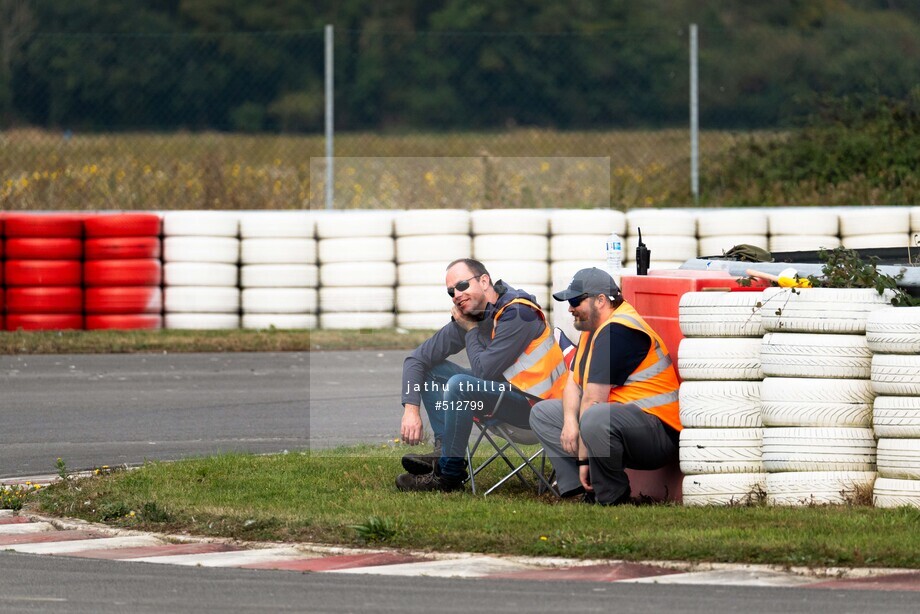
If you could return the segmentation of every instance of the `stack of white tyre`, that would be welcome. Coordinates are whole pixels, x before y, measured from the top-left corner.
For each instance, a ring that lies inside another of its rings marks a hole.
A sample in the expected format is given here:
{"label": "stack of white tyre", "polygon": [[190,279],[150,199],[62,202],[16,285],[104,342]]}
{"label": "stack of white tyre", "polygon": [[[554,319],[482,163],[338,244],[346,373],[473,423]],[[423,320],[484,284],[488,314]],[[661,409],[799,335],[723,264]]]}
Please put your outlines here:
{"label": "stack of white tyre", "polygon": [[911,248],[920,247],[920,206],[910,208],[910,242],[909,244]]}
{"label": "stack of white tyre", "polygon": [[814,208],[799,207],[772,210],[768,212],[769,252],[817,251],[821,249],[833,249],[840,246],[839,231],[839,219],[837,210],[826,208]]}
{"label": "stack of white tyre", "polygon": [[690,292],[682,295],[679,305],[679,324],[684,337],[679,346],[677,366],[682,382],[680,388],[680,417],[683,428],[679,444],[680,467],[683,474],[683,501],[685,505],[735,505],[752,503],[761,499],[765,490],[765,477],[761,456],[762,427],[760,405],[762,373],[760,355],[760,345],[763,332],[760,315],[756,307],[761,292]]}
{"label": "stack of white tyre", "polygon": [[308,212],[276,212],[272,211],[240,215],[240,277],[242,313],[242,327],[252,329],[312,329],[317,327],[317,304],[318,269],[316,263],[315,221]]}
{"label": "stack of white tyre", "polygon": [[686,210],[670,209],[633,209],[626,212],[627,232],[624,255],[626,265],[625,272],[635,273],[635,255],[639,242],[640,229],[642,241],[650,251],[650,269],[676,269],[689,259],[696,258],[698,254],[697,229],[697,217],[695,213]]}
{"label": "stack of white tyre", "polygon": [[767,214],[759,209],[723,209],[705,211],[700,213],[697,219],[697,230],[699,239],[698,252],[700,256],[720,256],[735,246],[745,244],[768,249],[768,223]]}
{"label": "stack of white tyre", "polygon": [[893,309],[879,310],[870,314],[866,326],[867,344],[872,353],[871,376],[872,386],[877,395],[874,408],[873,424],[878,441],[878,478],[875,483],[873,498],[876,507],[920,506],[920,307],[901,307]]}
{"label": "stack of white tyre", "polygon": [[318,260],[320,264],[319,324],[322,329],[370,329],[393,328],[395,324],[395,288],[396,282],[395,243],[393,237],[393,221],[395,213],[391,211],[343,211],[320,214],[316,220]]}
{"label": "stack of white tyre", "polygon": [[452,302],[446,291],[445,281],[447,265],[457,259],[470,257],[472,253],[472,241],[470,235],[470,213],[464,210],[452,209],[433,210],[422,209],[402,212],[395,219],[397,277],[398,283],[396,291],[397,327],[404,329],[431,330],[439,329],[449,322]]}
{"label": "stack of white tyre", "polygon": [[774,505],[840,504],[858,502],[870,494],[876,474],[876,444],[872,428],[873,391],[869,378],[871,355],[865,340],[866,321],[870,313],[890,306],[890,295],[880,295],[873,289],[817,289],[768,288],[763,293],[760,307],[765,332],[761,352],[764,375],[761,403],[764,427],[763,444],[764,467],[767,472],[767,502]]}
{"label": "stack of white tyre", "polygon": [[[551,237],[550,242],[550,271],[549,278],[551,292],[559,292],[568,286],[576,272],[585,268],[597,267],[606,270],[606,242],[610,234],[615,232],[624,240],[626,233],[626,218],[623,212],[607,209],[582,209],[580,210],[558,210],[551,213],[549,219]],[[568,310],[568,303],[557,303],[550,299],[553,325],[561,329],[572,339],[577,339],[572,317]],[[624,242],[624,258],[627,256]],[[543,305],[548,310],[550,305]]]}
{"label": "stack of white tyre", "polygon": [[239,270],[239,223],[237,214],[212,211],[173,211],[165,214],[163,220],[163,284],[164,327],[171,329],[234,329],[240,327],[240,290],[238,286]]}
{"label": "stack of white tyre", "polygon": [[494,281],[500,279],[512,287],[523,290],[535,296],[537,303],[547,311],[549,307],[549,222],[547,212],[542,210],[489,209],[473,211],[471,215],[473,257],[482,262],[490,272]]}
{"label": "stack of white tyre", "polygon": [[885,248],[889,247],[900,248],[907,247],[910,239],[911,222],[909,209],[904,207],[864,207],[862,208],[848,208],[839,210],[841,244],[850,249]]}

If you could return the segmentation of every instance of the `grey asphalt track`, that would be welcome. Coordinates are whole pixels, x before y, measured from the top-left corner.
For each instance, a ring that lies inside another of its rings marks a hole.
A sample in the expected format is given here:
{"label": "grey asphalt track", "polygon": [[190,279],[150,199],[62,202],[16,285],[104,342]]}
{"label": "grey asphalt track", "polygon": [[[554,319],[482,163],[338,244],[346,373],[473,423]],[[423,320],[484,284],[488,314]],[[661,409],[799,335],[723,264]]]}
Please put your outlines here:
{"label": "grey asphalt track", "polygon": [[535,582],[531,581],[392,577],[184,567],[143,563],[131,563],[0,552],[0,608],[3,612],[82,613],[102,614],[128,612],[148,613],[249,612],[395,612],[402,613],[495,612],[520,613],[599,612],[648,613],[673,612],[712,614],[716,612],[838,614],[872,612],[916,613],[916,593],[715,586]]}
{"label": "grey asphalt track", "polygon": [[405,351],[379,352],[71,355],[0,356],[0,477],[54,473],[54,460],[61,456],[72,470],[102,465],[136,464],[148,459],[175,459],[227,451],[273,452],[387,440],[397,435],[401,413],[399,385]]}

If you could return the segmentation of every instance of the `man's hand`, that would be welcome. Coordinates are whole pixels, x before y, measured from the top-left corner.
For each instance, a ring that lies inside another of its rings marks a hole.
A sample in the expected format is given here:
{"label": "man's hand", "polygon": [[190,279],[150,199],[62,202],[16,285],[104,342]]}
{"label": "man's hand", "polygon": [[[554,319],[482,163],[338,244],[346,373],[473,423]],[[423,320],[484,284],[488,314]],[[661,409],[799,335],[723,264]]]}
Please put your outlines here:
{"label": "man's hand", "polygon": [[585,465],[583,466],[579,466],[579,471],[580,481],[585,490],[589,492],[593,492],[593,487],[591,484],[589,466]]}
{"label": "man's hand", "polygon": [[455,304],[451,309],[451,314],[457,324],[466,331],[468,332],[478,326],[478,322],[462,312]]}
{"label": "man's hand", "polygon": [[573,420],[564,420],[564,424],[560,437],[560,443],[565,452],[575,457],[578,453],[579,435],[579,426],[577,421]]}
{"label": "man's hand", "polygon": [[418,405],[414,405],[406,404],[401,424],[401,436],[402,442],[411,445],[417,445],[421,440],[423,427]]}

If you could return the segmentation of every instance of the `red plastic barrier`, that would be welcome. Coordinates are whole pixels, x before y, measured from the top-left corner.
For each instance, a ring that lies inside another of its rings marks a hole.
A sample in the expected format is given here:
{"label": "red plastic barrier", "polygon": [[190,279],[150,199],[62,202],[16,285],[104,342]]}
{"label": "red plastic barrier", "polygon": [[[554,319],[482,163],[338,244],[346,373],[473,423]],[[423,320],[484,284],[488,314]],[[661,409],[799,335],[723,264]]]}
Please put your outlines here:
{"label": "red plastic barrier", "polygon": [[83,292],[81,287],[12,287],[6,291],[6,310],[8,314],[82,314],[83,304]]}
{"label": "red plastic barrier", "polygon": [[128,330],[145,329],[150,330],[161,329],[163,324],[162,316],[149,314],[140,314],[138,315],[87,315],[85,321],[85,326],[87,330],[102,330],[106,329],[123,330]]}
{"label": "red plastic barrier", "polygon": [[32,214],[8,213],[5,217],[4,232],[7,237],[59,238],[60,237],[79,238],[83,237],[83,225],[84,215]]}
{"label": "red plastic barrier", "polygon": [[159,260],[151,259],[129,259],[127,260],[101,260],[87,261],[84,266],[84,281],[87,286],[159,286],[162,278],[162,266]]}
{"label": "red plastic barrier", "polygon": [[122,214],[101,214],[86,218],[85,223],[86,238],[109,237],[147,237],[160,235],[161,223],[160,217],[154,214],[138,213],[126,213]]}
{"label": "red plastic barrier", "polygon": [[77,238],[28,238],[10,238],[6,240],[4,252],[6,259],[11,260],[15,259],[24,260],[80,260],[83,256],[83,242]]}
{"label": "red plastic barrier", "polygon": [[85,243],[85,260],[151,259],[159,259],[161,255],[161,243],[159,237],[107,237],[105,238],[95,238],[87,239]]}
{"label": "red plastic barrier", "polygon": [[87,314],[159,314],[162,310],[162,292],[160,288],[152,286],[148,287],[95,287],[86,289],[84,301],[85,310]]}
{"label": "red plastic barrier", "polygon": [[58,261],[50,260],[8,260],[4,263],[6,283],[6,287],[19,286],[79,286],[82,282],[82,269],[81,262],[76,260],[62,260]]}
{"label": "red plastic barrier", "polygon": [[6,318],[5,329],[9,331],[13,331],[21,329],[26,331],[45,330],[79,330],[83,328],[83,316],[75,314],[8,314]]}

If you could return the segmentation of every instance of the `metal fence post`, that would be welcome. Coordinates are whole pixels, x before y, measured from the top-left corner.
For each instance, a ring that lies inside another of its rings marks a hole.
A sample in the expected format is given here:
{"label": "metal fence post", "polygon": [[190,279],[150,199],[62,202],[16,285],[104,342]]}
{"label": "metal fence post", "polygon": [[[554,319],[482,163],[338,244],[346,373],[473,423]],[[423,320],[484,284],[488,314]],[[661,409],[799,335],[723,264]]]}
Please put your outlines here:
{"label": "metal fence post", "polygon": [[326,179],[325,194],[326,210],[333,209],[334,189],[334,145],[333,140],[334,136],[333,119],[334,107],[333,98],[334,94],[333,81],[333,25],[325,25],[325,134],[326,146],[325,150],[326,160]]}
{"label": "metal fence post", "polygon": [[695,204],[699,203],[699,120],[698,115],[699,111],[698,90],[698,37],[697,24],[690,24],[690,118],[691,162],[691,190]]}

